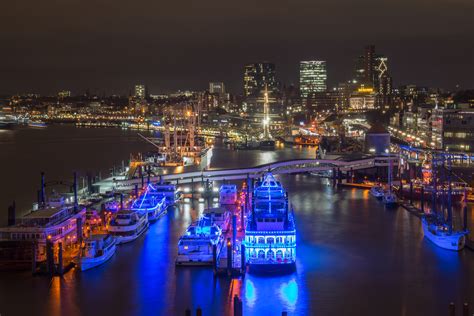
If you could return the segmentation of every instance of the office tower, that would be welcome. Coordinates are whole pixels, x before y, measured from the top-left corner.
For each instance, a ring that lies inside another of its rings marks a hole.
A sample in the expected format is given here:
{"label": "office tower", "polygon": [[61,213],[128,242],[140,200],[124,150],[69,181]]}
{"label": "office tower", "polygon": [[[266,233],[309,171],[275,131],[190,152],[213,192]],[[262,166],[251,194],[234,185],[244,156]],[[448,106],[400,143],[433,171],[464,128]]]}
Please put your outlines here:
{"label": "office tower", "polygon": [[225,94],[225,87],[223,82],[210,82],[209,85],[209,92],[212,94],[218,94],[222,95]]}
{"label": "office tower", "polygon": [[325,92],[327,88],[326,79],[327,81],[326,62],[324,61],[318,61],[315,60],[311,61],[300,61],[300,94],[302,98],[306,98],[312,94],[316,92]]}
{"label": "office tower", "polygon": [[140,99],[145,99],[146,95],[146,90],[145,85],[135,85],[134,97]]}
{"label": "office tower", "polygon": [[268,91],[272,92],[277,90],[277,86],[275,72],[275,64],[267,62],[263,62],[259,63],[256,63],[245,65],[244,70],[244,97],[258,97],[265,88],[267,86]]}
{"label": "office tower", "polygon": [[355,80],[359,85],[363,85],[366,87],[372,87],[377,94],[381,96],[388,96],[392,94],[392,79],[389,74],[388,63],[388,58],[382,55],[376,54],[374,45],[370,45],[365,48],[365,53],[357,58],[355,62]]}

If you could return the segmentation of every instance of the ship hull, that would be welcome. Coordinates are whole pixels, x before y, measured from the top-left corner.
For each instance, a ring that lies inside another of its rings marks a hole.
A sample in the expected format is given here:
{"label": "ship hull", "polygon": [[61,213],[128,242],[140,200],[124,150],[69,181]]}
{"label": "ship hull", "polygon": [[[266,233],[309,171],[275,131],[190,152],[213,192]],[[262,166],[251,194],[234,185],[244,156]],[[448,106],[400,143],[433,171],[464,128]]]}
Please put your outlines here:
{"label": "ship hull", "polygon": [[423,229],[425,238],[427,239],[439,247],[445,249],[455,251],[459,251],[463,249],[465,245],[465,240],[466,238],[464,233],[454,233],[450,235],[437,235],[432,233],[428,228],[428,224],[423,221]]}
{"label": "ship hull", "polygon": [[271,275],[275,274],[279,275],[284,274],[290,274],[296,271],[296,264],[294,262],[290,263],[260,264],[256,264],[248,263],[248,272],[252,274],[262,274]]}
{"label": "ship hull", "polygon": [[82,272],[83,271],[88,270],[94,268],[103,264],[112,258],[113,255],[115,254],[116,246],[114,245],[111,251],[107,252],[107,254],[98,258],[82,258],[79,262],[79,266]]}

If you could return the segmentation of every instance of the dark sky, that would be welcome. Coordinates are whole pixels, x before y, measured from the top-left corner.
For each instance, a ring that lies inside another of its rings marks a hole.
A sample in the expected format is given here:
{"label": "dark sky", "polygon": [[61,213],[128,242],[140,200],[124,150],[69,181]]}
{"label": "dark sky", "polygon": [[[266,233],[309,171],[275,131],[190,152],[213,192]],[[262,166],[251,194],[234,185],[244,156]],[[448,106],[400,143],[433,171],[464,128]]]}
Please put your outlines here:
{"label": "dark sky", "polygon": [[224,81],[232,92],[240,92],[242,88],[242,68],[245,63],[264,60],[276,61],[278,79],[284,83],[296,83],[298,76],[298,61],[308,59],[327,60],[329,85],[351,78],[354,58],[363,52],[364,45],[372,43],[376,45],[376,51],[387,56],[395,85],[410,83],[439,87],[452,88],[457,84],[465,88],[474,88],[474,0],[466,0],[218,0],[170,0],[13,0],[0,2],[0,93],[34,92],[53,93],[63,88],[78,93],[89,87],[91,91],[126,94],[135,83],[144,82],[155,93],[184,89],[206,89],[208,81]]}

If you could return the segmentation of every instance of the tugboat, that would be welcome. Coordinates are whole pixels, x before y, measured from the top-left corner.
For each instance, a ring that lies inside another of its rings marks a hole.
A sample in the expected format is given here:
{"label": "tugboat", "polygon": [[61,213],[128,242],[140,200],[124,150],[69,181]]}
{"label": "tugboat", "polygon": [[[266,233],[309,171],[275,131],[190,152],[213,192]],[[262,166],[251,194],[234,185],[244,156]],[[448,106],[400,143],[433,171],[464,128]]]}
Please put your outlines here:
{"label": "tugboat", "polygon": [[128,210],[118,210],[112,217],[108,226],[108,232],[117,239],[117,244],[121,244],[133,241],[143,234],[147,230],[149,226],[147,212]]}
{"label": "tugboat", "polygon": [[296,232],[293,214],[289,212],[288,197],[281,184],[275,179],[271,173],[267,173],[261,182],[258,182],[253,194],[252,203],[252,210],[246,226],[244,243],[245,247],[246,263],[249,268],[249,273],[290,273],[295,270],[296,252]]}
{"label": "tugboat", "polygon": [[88,238],[84,240],[84,243],[81,250],[81,255],[77,262],[77,263],[82,272],[83,271],[96,267],[104,263],[110,259],[115,252],[116,248],[116,241],[111,235],[107,234],[96,234],[98,235],[93,235]]}
{"label": "tugboat", "polygon": [[216,250],[219,251],[223,242],[222,231],[218,225],[216,225],[210,217],[204,216],[197,222],[190,225],[184,235],[180,239],[178,243],[178,254],[175,263],[178,265],[211,265],[213,262],[213,246],[216,246]]}
{"label": "tugboat", "polygon": [[236,203],[237,199],[237,186],[234,184],[229,184],[225,185],[226,184],[222,185],[221,186],[219,190],[219,200],[221,205],[232,205]]}
{"label": "tugboat", "polygon": [[144,193],[132,202],[131,210],[135,211],[148,212],[148,221],[153,222],[157,221],[159,217],[161,217],[165,212],[167,208],[166,201],[166,196],[159,194],[155,194],[155,189],[149,184]]}

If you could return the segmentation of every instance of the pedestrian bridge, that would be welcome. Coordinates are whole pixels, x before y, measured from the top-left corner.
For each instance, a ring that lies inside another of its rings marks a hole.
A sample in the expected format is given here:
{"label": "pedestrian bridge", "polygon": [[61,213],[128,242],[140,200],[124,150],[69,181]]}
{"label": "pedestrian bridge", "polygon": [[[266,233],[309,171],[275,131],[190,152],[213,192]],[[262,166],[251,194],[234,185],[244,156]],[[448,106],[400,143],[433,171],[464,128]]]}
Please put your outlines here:
{"label": "pedestrian bridge", "polygon": [[[206,170],[177,173],[165,174],[150,177],[150,182],[168,182],[178,184],[212,181],[236,180],[261,177],[266,172],[271,172],[274,174],[292,174],[308,172],[323,172],[332,170],[344,173],[350,171],[373,168],[374,167],[387,167],[391,162],[392,166],[398,166],[398,156],[373,156],[375,157],[364,158],[356,160],[303,159],[299,159],[280,161],[247,168]],[[120,177],[110,178],[95,184],[100,186],[100,191],[103,192],[113,189],[123,191],[134,189],[136,185],[141,186],[144,182],[148,181],[148,176],[144,174],[143,178],[126,179]]]}

